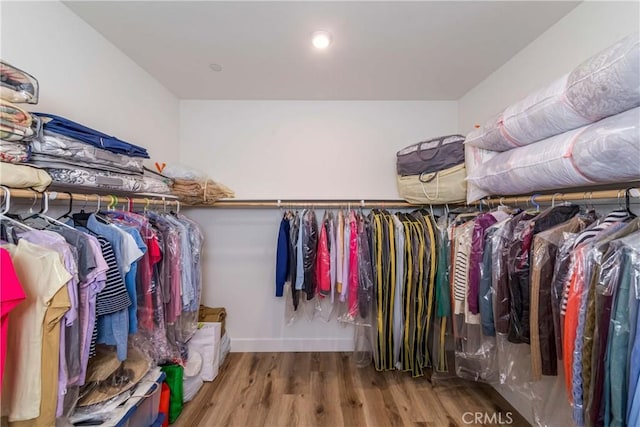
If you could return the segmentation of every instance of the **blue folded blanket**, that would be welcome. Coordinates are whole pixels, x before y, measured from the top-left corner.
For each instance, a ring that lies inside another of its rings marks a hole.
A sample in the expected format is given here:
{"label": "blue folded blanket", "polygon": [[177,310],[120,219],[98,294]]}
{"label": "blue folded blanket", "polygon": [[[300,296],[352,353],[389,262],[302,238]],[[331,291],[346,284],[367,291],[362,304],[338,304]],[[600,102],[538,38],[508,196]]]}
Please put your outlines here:
{"label": "blue folded blanket", "polygon": [[134,145],[85,126],[62,117],[46,113],[31,113],[42,118],[44,123],[44,129],[73,138],[99,148],[105,149],[114,153],[123,154],[133,157],[149,158],[150,157],[146,149],[142,147]]}

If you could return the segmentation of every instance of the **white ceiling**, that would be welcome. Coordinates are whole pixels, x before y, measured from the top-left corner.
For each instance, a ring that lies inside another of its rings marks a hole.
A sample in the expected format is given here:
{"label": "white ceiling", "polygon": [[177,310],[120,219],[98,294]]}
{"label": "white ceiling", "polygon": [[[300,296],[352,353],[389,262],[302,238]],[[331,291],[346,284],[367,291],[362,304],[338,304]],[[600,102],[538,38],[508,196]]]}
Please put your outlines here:
{"label": "white ceiling", "polygon": [[[313,1],[296,2],[138,1],[72,1],[65,4],[181,99],[246,99],[373,100],[457,100],[576,6],[580,2],[550,1],[531,1],[487,2],[483,1],[383,2],[335,2]],[[310,35],[319,28],[332,32],[334,42],[328,51],[315,51],[310,44]],[[211,63],[221,64],[222,72],[211,71]]]}

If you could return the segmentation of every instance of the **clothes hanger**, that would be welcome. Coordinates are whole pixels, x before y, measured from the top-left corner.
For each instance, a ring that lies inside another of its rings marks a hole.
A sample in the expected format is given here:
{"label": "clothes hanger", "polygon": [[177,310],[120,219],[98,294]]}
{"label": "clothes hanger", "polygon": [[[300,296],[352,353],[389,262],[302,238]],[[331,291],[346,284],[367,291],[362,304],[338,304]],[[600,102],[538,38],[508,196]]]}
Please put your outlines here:
{"label": "clothes hanger", "polygon": [[14,225],[19,228],[28,230],[29,231],[36,231],[35,229],[21,222],[7,216],[10,209],[10,204],[11,196],[9,188],[5,186],[0,186],[4,193],[3,201],[4,199],[4,205],[2,211],[0,211],[0,219],[8,222]]}
{"label": "clothes hanger", "polygon": [[73,194],[69,192],[66,192],[64,193],[69,195],[69,204],[67,212],[58,218],[58,220],[60,220],[64,218],[70,218],[70,215],[73,209]]}
{"label": "clothes hanger", "polygon": [[145,205],[143,209],[143,214],[146,215],[150,204],[150,199],[149,199],[145,197]]}
{"label": "clothes hanger", "polygon": [[625,209],[631,218],[636,218],[636,215],[631,211],[630,206],[630,190],[632,189],[626,189],[625,192]]}
{"label": "clothes hanger", "polygon": [[534,194],[529,198],[525,199],[527,205],[527,209],[525,211],[527,214],[532,215],[536,215],[540,213],[540,207],[539,203],[535,201],[535,197],[539,196],[537,195],[539,194]]}
{"label": "clothes hanger", "polygon": [[40,218],[52,224],[59,225],[70,229],[74,229],[66,224],[50,216],[46,215],[49,209],[49,193],[45,191],[42,195],[42,199],[44,207],[42,212],[38,213],[36,218]]}
{"label": "clothes hanger", "polygon": [[[19,221],[25,221],[36,218],[40,214],[44,212],[45,206],[44,193],[34,193],[34,201],[29,209],[29,214],[31,215],[19,217]],[[35,201],[37,201],[37,194],[40,194],[41,198],[40,210],[39,211],[34,213],[33,210],[33,206],[35,205]]]}
{"label": "clothes hanger", "polygon": [[595,212],[595,206],[592,205],[594,204],[590,204],[588,200],[587,197],[588,194],[590,194],[590,198],[589,200],[592,200],[592,193],[586,192],[584,192],[583,195],[583,202],[587,213],[591,212]]}
{"label": "clothes hanger", "polygon": [[88,219],[91,215],[99,212],[101,208],[101,203],[102,197],[96,194],[97,202],[97,207],[95,212],[89,213],[86,212],[85,209],[88,202],[88,198],[86,195],[85,203],[80,212],[72,214],[71,217],[74,223],[81,226],[86,227]]}

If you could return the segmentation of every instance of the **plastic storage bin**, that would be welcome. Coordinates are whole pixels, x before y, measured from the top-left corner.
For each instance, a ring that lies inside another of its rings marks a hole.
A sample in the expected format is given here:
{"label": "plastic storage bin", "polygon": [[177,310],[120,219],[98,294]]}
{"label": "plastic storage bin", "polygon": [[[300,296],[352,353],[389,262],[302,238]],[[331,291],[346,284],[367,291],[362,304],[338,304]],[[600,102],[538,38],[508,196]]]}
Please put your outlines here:
{"label": "plastic storage bin", "polygon": [[161,383],[156,383],[150,391],[147,398],[143,400],[125,424],[126,427],[147,427],[152,426],[158,417],[161,391]]}

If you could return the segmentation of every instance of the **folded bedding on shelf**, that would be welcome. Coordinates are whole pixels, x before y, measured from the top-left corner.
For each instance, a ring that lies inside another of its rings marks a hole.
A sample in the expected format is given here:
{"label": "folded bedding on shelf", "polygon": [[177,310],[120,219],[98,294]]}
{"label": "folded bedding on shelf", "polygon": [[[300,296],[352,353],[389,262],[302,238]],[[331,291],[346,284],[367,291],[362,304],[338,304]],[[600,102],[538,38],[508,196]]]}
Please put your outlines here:
{"label": "folded bedding on shelf", "polygon": [[3,61],[0,61],[0,98],[17,103],[24,103],[37,104],[38,100],[38,91],[39,87],[37,81],[34,77],[23,71]]}
{"label": "folded bedding on shelf", "polygon": [[188,204],[197,205],[204,205],[211,204],[220,199],[234,197],[234,192],[224,185],[216,182],[210,179],[202,180],[188,180],[174,177],[172,190],[172,194],[178,196],[181,201]]}
{"label": "folded bedding on shelf", "polygon": [[42,192],[49,186],[52,181],[51,176],[45,171],[36,167],[0,162],[0,184],[12,188],[31,188],[37,191]]}
{"label": "folded bedding on shelf", "polygon": [[103,170],[80,168],[46,168],[47,172],[51,175],[53,182],[59,184],[95,188],[104,188],[129,192],[142,192],[147,193],[170,194],[170,189],[169,184],[161,179],[151,176],[130,175]]}
{"label": "folded bedding on shelf", "polygon": [[15,105],[3,99],[0,99],[0,119],[12,123],[19,125],[23,127],[31,127],[33,119],[30,113]]}
{"label": "folded bedding on shelf", "polygon": [[44,130],[66,136],[109,151],[114,153],[123,154],[133,157],[149,158],[148,152],[145,148],[123,141],[113,136],[108,135],[62,117],[46,113],[32,113],[41,118],[43,122]]}
{"label": "folded bedding on shelf", "polygon": [[510,195],[576,187],[640,181],[640,108],[635,108],[587,126],[555,136],[531,145],[507,151],[496,155],[472,171],[466,179],[478,189],[469,200],[474,201],[491,194],[502,195]]}
{"label": "folded bedding on shelf", "polygon": [[467,134],[465,144],[500,152],[527,145],[586,125],[633,108],[640,106],[640,86],[638,78],[640,74],[640,35],[636,33],[625,38],[588,59],[568,74],[553,82],[549,86],[531,94],[522,100],[508,107],[501,113],[489,119],[485,125]]}
{"label": "folded bedding on shelf", "polygon": [[20,142],[12,142],[8,141],[0,140],[0,161],[5,162],[14,163],[18,163],[27,162],[30,158],[30,147],[28,144],[24,144]]}
{"label": "folded bedding on shelf", "polygon": [[16,142],[22,142],[26,143],[37,135],[39,121],[34,121],[31,127],[26,127],[9,121],[2,118],[0,118],[0,139],[2,140]]}
{"label": "folded bedding on shelf", "polygon": [[31,142],[32,151],[34,154],[34,163],[37,158],[42,161],[47,160],[52,161],[56,159],[63,162],[77,164],[80,166],[89,164],[117,172],[132,173],[143,174],[143,160],[139,157],[133,157],[101,149],[94,146],[54,132],[45,131],[43,136],[35,139]]}
{"label": "folded bedding on shelf", "polygon": [[120,167],[116,164],[111,165],[95,164],[88,162],[82,162],[59,157],[44,155],[42,154],[32,153],[29,163],[44,168],[57,168],[64,169],[82,168],[95,169],[129,175],[142,175],[142,173],[129,171]]}

